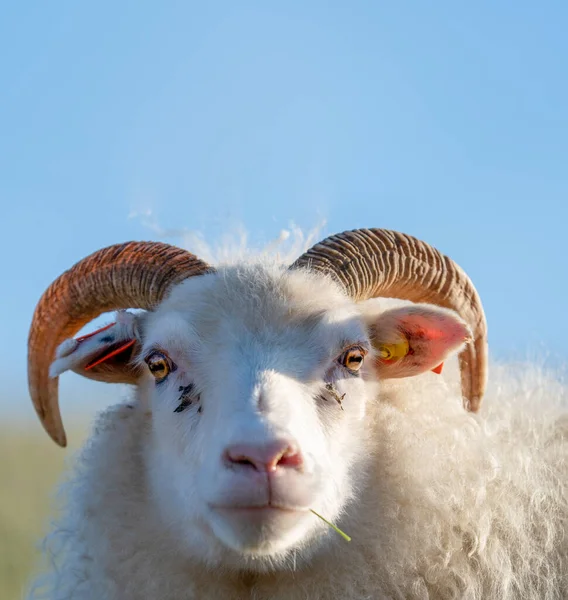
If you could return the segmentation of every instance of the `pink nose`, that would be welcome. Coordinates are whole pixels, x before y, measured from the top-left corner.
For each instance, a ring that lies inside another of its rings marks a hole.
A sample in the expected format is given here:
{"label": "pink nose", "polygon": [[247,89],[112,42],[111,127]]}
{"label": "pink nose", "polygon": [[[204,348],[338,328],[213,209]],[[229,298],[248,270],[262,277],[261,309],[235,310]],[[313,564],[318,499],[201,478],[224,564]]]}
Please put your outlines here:
{"label": "pink nose", "polygon": [[239,444],[231,446],[225,450],[224,456],[226,464],[231,467],[250,468],[260,472],[273,472],[280,468],[297,468],[301,466],[303,462],[302,456],[292,443],[285,441],[281,441],[261,445],[247,444]]}

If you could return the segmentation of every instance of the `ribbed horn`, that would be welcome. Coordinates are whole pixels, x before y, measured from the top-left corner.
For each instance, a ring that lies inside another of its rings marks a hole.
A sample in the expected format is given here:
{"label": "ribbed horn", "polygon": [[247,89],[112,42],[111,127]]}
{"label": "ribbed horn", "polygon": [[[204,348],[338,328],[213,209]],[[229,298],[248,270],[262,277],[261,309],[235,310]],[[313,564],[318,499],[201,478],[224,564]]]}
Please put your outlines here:
{"label": "ribbed horn", "polygon": [[97,251],[80,261],[54,281],[44,293],[37,305],[30,329],[28,341],[28,379],[29,391],[35,408],[44,428],[53,440],[61,446],[66,446],[66,436],[60,413],[58,397],[58,378],[49,378],[49,368],[55,356],[56,349],[62,341],[75,335],[84,325],[104,312],[127,308],[151,309],[157,306],[172,286],[189,277],[213,271],[211,267],[187,251],[163,243],[151,242],[129,242],[111,246]]}
{"label": "ribbed horn", "polygon": [[459,356],[462,390],[465,407],[473,412],[478,412],[485,391],[487,380],[487,326],[484,312],[480,298],[470,278],[455,262],[426,243],[406,234],[380,229],[358,229],[331,236],[314,246],[295,261],[291,268],[306,268],[329,274],[339,282],[355,300],[360,301],[376,297],[388,297],[433,304],[454,310],[469,324],[474,336],[473,342],[467,345]]}

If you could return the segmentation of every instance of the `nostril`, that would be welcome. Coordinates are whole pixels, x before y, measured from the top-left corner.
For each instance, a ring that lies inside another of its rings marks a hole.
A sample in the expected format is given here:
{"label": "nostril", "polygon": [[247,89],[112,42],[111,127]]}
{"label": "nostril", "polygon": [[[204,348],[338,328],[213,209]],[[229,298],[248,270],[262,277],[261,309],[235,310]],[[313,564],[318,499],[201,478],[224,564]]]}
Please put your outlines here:
{"label": "nostril", "polygon": [[301,455],[293,445],[288,443],[275,443],[263,445],[254,445],[244,444],[232,446],[225,451],[224,456],[225,463],[232,468],[249,469],[253,469],[260,472],[273,472],[280,468],[297,468],[301,466],[303,462]]}
{"label": "nostril", "polygon": [[235,468],[247,468],[257,470],[263,470],[262,465],[247,455],[242,447],[237,447],[235,448],[230,448],[224,452],[224,457],[225,463],[229,466]]}
{"label": "nostril", "polygon": [[288,448],[284,455],[283,453],[275,465],[275,467],[300,467],[303,461],[301,456],[296,450],[292,448]]}
{"label": "nostril", "polygon": [[255,464],[249,459],[245,457],[233,457],[229,455],[228,458],[229,462],[233,464],[248,467],[256,468]]}

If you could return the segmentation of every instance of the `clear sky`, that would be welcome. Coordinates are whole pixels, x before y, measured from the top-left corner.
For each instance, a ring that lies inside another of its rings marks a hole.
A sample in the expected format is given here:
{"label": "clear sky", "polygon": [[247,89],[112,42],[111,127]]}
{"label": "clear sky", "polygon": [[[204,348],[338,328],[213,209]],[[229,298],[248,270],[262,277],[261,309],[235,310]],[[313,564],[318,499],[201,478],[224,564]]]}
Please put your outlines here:
{"label": "clear sky", "polygon": [[[0,205],[2,209],[0,319],[5,376],[0,393],[0,410],[28,409],[26,381],[26,338],[34,306],[48,283],[77,260],[102,246],[132,239],[165,239],[138,216],[150,210],[161,228],[197,230],[211,243],[240,223],[257,245],[273,238],[292,221],[307,230],[325,220],[324,234],[357,227],[388,227],[410,233],[434,245],[460,263],[478,286],[488,315],[491,351],[499,359],[550,355],[552,363],[568,362],[567,274],[568,162],[568,3],[561,1],[395,2],[249,1],[203,2],[65,2],[4,2],[0,10]],[[64,376],[64,402],[81,405],[72,395],[85,389],[75,375]],[[102,384],[91,384],[88,394],[103,391]]]}

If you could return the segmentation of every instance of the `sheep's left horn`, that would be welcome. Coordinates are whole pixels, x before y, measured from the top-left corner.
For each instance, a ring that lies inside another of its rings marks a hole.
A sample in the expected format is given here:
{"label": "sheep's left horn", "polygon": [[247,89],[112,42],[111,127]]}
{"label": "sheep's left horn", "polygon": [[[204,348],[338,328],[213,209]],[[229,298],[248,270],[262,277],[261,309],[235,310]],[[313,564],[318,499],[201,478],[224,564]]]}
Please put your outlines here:
{"label": "sheep's left horn", "polygon": [[473,343],[468,344],[459,357],[463,393],[466,407],[474,413],[478,410],[485,390],[487,378],[487,329],[485,315],[480,298],[471,280],[455,262],[426,243],[408,235],[381,229],[359,229],[332,236],[315,245],[298,259],[290,268],[306,268],[326,273],[340,282],[353,299],[362,300],[380,296],[434,304],[455,310],[469,325],[473,333]]}
{"label": "sheep's left horn", "polygon": [[59,446],[66,446],[66,437],[59,409],[58,394],[58,378],[49,378],[49,368],[54,359],[56,350],[62,341],[76,334],[84,325],[104,312],[127,308],[151,309],[157,306],[172,286],[186,278],[212,271],[211,267],[187,251],[167,244],[154,242],[131,242],[114,245],[97,251],[80,261],[53,282],[39,301],[33,317],[28,340],[28,382],[30,394],[37,413],[46,431]]}

